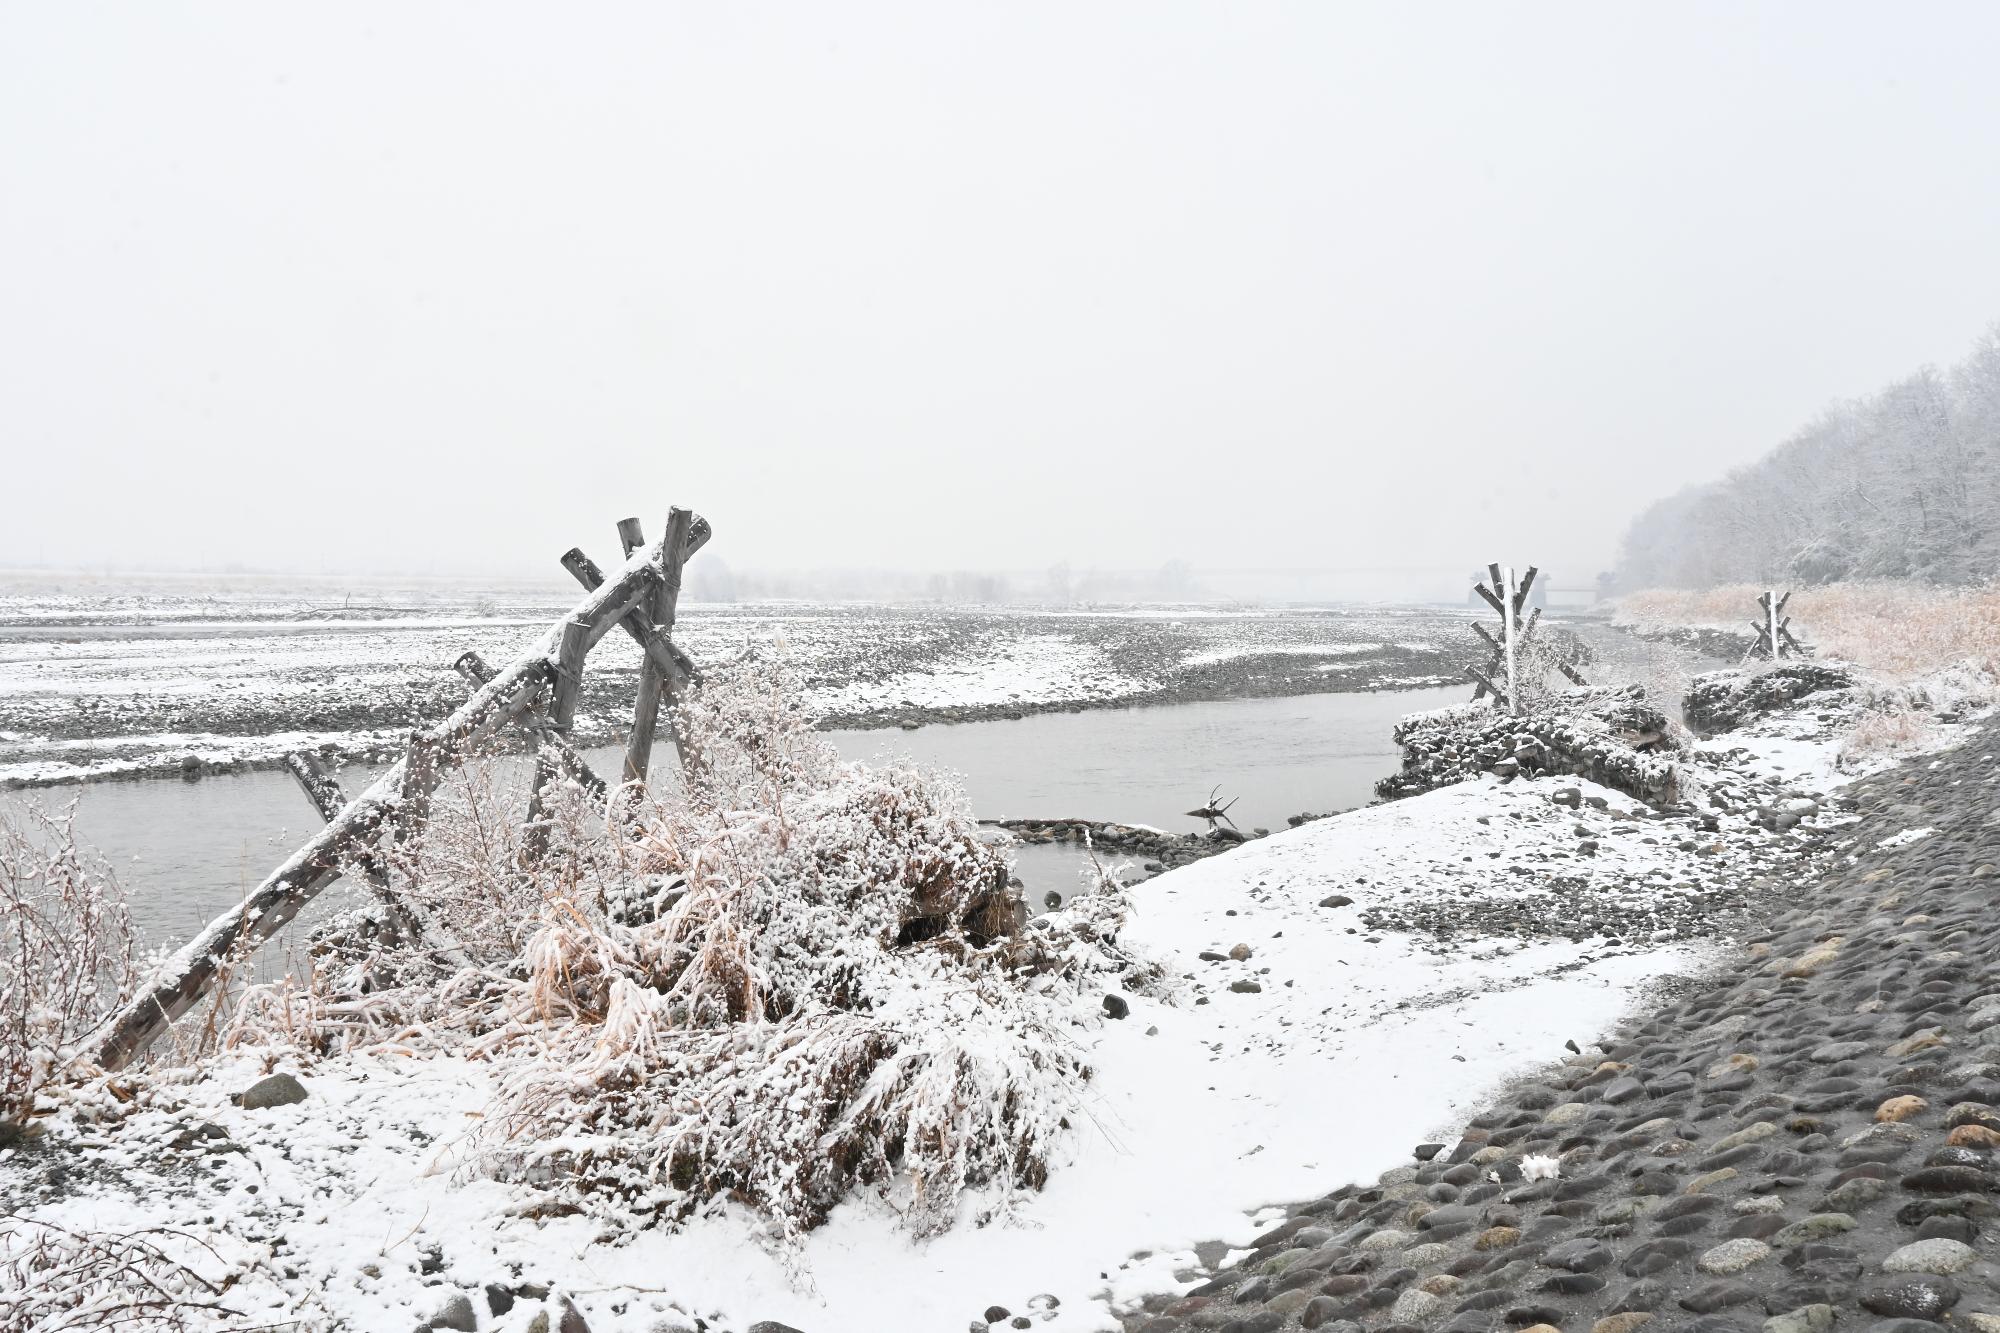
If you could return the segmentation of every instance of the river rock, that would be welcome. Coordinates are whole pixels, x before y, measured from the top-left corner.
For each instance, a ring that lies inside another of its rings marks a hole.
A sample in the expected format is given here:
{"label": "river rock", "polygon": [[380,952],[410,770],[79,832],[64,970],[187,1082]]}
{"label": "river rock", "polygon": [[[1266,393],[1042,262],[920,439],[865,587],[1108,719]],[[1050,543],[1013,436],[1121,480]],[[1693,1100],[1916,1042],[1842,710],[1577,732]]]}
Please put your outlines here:
{"label": "river rock", "polygon": [[281,1072],[272,1074],[252,1085],[241,1094],[239,1103],[244,1110],[265,1109],[299,1103],[307,1099],[308,1092],[295,1076]]}
{"label": "river rock", "polygon": [[1968,1245],[1955,1239],[1920,1239],[1894,1251],[1882,1261],[1884,1272],[1948,1274],[1959,1272],[1977,1259],[1976,1252]]}

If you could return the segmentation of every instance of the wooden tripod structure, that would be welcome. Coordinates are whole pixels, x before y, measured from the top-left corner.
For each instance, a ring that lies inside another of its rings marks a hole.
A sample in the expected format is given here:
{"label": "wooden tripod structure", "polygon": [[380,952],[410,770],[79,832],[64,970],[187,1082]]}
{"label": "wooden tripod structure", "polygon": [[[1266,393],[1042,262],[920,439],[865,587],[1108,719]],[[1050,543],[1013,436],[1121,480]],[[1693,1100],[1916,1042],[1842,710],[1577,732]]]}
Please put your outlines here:
{"label": "wooden tripod structure", "polygon": [[634,717],[624,759],[624,784],[645,781],[662,705],[674,706],[699,673],[671,638],[684,565],[711,537],[710,525],[691,511],[673,508],[661,539],[647,546],[636,518],[618,523],[626,561],[609,579],[577,548],[560,558],[587,594],[533,649],[497,673],[471,652],[455,665],[476,687],[470,698],[441,723],[411,732],[406,755],[358,796],[347,800],[336,781],[312,756],[293,755],[290,766],[327,824],[233,908],[214,920],[162,966],[141,993],[107,1020],[94,1042],[95,1063],[107,1070],[121,1069],[195,1006],[235,960],[275,934],[326,887],[351,868],[388,907],[399,928],[447,963],[465,963],[464,951],[417,904],[395,890],[387,868],[396,853],[414,850],[428,820],[431,798],[448,768],[461,763],[489,736],[510,725],[534,737],[536,756],[525,843],[530,858],[546,849],[550,825],[544,787],[565,772],[593,792],[610,793],[570,743],[586,656],[612,629],[623,629],[645,652]]}
{"label": "wooden tripod structure", "polygon": [[1783,660],[1788,648],[1791,656],[1802,658],[1811,656],[1810,651],[1793,636],[1789,630],[1790,618],[1783,614],[1792,594],[1789,590],[1780,597],[1774,589],[1768,589],[1757,599],[1761,615],[1751,624],[1758,637],[1746,654],[1745,660],[1758,657],[1773,661]]}
{"label": "wooden tripod structure", "polygon": [[[1498,635],[1476,622],[1472,629],[1492,652],[1484,669],[1467,668],[1467,674],[1475,681],[1474,702],[1492,694],[1498,707],[1512,713],[1519,713],[1521,662],[1542,616],[1541,607],[1534,608],[1523,621],[1522,615],[1539,571],[1531,565],[1517,581],[1513,568],[1494,563],[1487,566],[1491,583],[1475,584],[1475,592],[1501,615]],[[1557,660],[1556,667],[1572,683],[1580,686],[1588,683],[1571,664]]]}

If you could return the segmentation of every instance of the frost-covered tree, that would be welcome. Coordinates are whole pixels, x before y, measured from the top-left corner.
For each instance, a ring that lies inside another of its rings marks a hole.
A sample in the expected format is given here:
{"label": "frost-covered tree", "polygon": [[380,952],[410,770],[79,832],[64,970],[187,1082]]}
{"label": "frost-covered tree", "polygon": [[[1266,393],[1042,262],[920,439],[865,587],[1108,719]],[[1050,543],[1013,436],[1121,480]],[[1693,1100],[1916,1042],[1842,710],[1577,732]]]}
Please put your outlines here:
{"label": "frost-covered tree", "polygon": [[1699,587],[1731,582],[1814,584],[1852,578],[1909,578],[1948,584],[1978,583],[2000,575],[2000,326],[1996,326],[1948,373],[1925,367],[1864,400],[1836,403],[1762,459],[1715,482],[1688,488],[1651,506],[1634,521],[1626,537],[1618,576],[1622,587]]}

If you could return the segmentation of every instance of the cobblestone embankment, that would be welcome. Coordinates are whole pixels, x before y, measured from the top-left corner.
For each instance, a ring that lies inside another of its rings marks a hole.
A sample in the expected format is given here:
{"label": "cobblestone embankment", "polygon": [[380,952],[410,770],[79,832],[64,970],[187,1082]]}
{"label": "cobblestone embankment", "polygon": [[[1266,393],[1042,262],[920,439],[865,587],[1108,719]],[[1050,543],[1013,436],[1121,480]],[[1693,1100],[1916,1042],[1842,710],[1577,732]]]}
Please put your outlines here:
{"label": "cobblestone embankment", "polygon": [[1416,1146],[1414,1163],[1300,1206],[1258,1238],[1251,1253],[1183,1296],[1155,1296],[1125,1318],[1136,1333],[1267,1333],[1290,1328],[1406,1333],[1635,1333],[1636,1329],[1821,1333],[1835,1326],[1913,1333],[1949,1326],[2000,1333],[1997,1196],[2000,1186],[2000,725],[1988,723],[1956,751],[1854,783],[1861,819],[1840,830],[1849,852],[1777,906],[1765,929],[1732,946],[1716,973],[1557,1066],[1513,1084],[1451,1144]]}

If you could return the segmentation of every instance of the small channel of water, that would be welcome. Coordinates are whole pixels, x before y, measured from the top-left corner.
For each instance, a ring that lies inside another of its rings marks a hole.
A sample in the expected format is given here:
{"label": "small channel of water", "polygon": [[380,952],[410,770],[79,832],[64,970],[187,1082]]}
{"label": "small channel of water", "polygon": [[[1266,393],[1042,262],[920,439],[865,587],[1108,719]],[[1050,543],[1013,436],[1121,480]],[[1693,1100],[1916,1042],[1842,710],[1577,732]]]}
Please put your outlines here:
{"label": "small channel of water", "polygon": [[[1373,783],[1399,762],[1389,729],[1405,713],[1463,701],[1466,691],[1457,686],[1413,691],[1304,696],[1053,714],[899,731],[828,732],[843,754],[860,761],[895,756],[961,773],[974,808],[983,818],[1064,817],[1147,824],[1173,831],[1198,832],[1202,824],[1185,816],[1219,786],[1241,828],[1283,829],[1288,815],[1353,807],[1371,799]],[[78,837],[104,855],[128,892],[136,929],[145,945],[176,945],[242,897],[319,825],[290,775],[268,771],[212,776],[193,782],[162,780],[92,784],[75,793],[45,791],[32,798],[54,807],[76,796]],[[1034,904],[1050,889],[1065,895],[1076,886],[1080,858],[1068,848],[1020,848],[1017,868]],[[352,793],[380,770],[356,766],[342,776]],[[592,752],[601,772],[617,771],[618,750]],[[338,888],[322,901],[346,900]]]}

